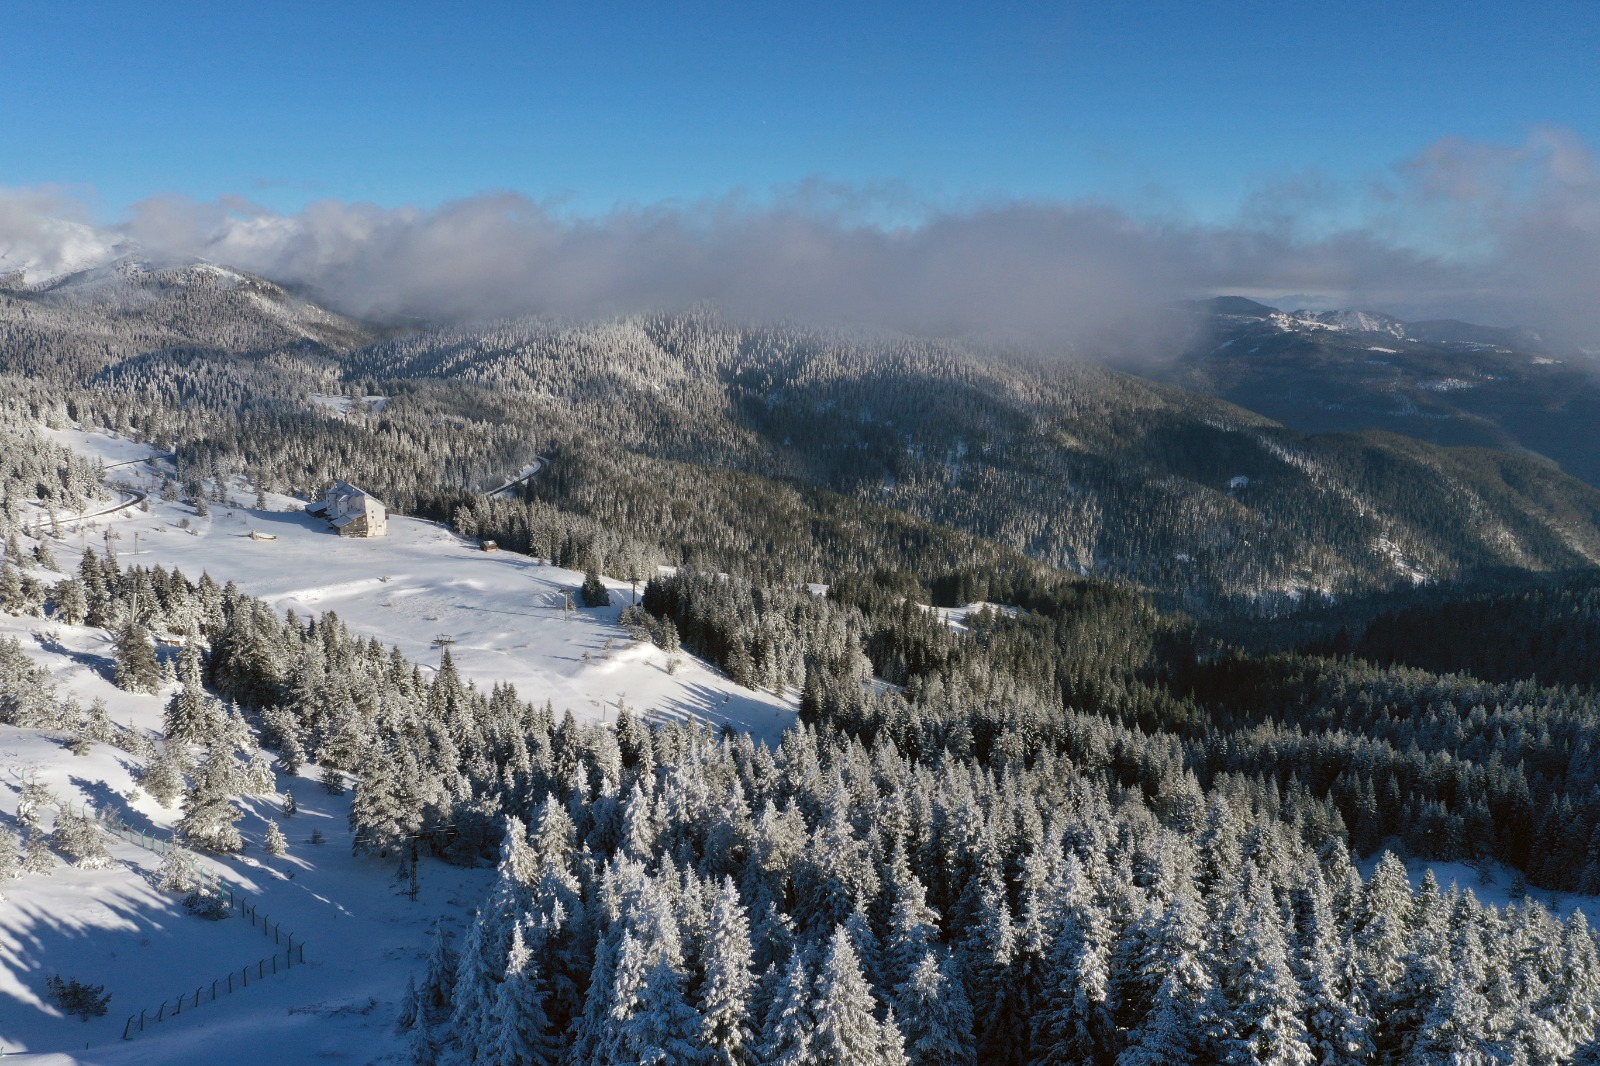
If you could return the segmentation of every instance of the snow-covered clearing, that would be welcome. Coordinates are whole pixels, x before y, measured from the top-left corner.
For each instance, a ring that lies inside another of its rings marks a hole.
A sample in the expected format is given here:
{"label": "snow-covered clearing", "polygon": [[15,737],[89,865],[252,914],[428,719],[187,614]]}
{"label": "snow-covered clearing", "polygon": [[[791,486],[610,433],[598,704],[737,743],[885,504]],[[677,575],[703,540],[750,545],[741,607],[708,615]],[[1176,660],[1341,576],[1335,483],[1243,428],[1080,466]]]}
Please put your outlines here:
{"label": "snow-covered clearing", "polygon": [[987,602],[976,602],[957,607],[931,607],[927,605],[920,605],[924,610],[933,612],[950,627],[958,631],[966,631],[969,617],[982,611],[987,610],[1004,617],[1016,618],[1018,612],[1018,608]]}
{"label": "snow-covered clearing", "polygon": [[363,396],[312,394],[309,399],[317,406],[341,415],[348,414],[360,408],[366,412],[379,413],[387,407],[389,397],[381,395],[367,395]]}
{"label": "snow-covered clearing", "polygon": [[[564,611],[565,595],[576,593],[584,575],[505,552],[487,553],[440,525],[391,515],[387,538],[341,539],[289,497],[268,496],[266,510],[254,510],[255,492],[242,484],[233,490],[234,504],[212,504],[210,517],[198,518],[188,505],[161,502],[158,489],[171,464],[158,458],[153,464],[121,467],[111,479],[150,491],[148,512],[133,508],[75,526],[55,549],[64,568],[74,567],[83,546],[104,550],[108,533],[120,564],[176,567],[193,581],[203,572],[301,617],[334,611],[354,633],[377,636],[428,668],[438,663],[444,637],[460,671],[486,688],[497,682],[511,682],[525,700],[552,701],[558,715],[568,709],[581,720],[614,720],[619,701],[658,720],[694,720],[737,727],[774,742],[791,720],[798,698],[741,688],[694,657],[685,655],[676,676],[668,673],[668,655],[649,643],[632,642],[617,618],[634,594],[626,582],[610,580],[612,607]],[[50,434],[59,442],[112,462],[154,453],[147,447],[97,434],[68,430]],[[276,540],[251,540],[251,531],[274,535]]]}

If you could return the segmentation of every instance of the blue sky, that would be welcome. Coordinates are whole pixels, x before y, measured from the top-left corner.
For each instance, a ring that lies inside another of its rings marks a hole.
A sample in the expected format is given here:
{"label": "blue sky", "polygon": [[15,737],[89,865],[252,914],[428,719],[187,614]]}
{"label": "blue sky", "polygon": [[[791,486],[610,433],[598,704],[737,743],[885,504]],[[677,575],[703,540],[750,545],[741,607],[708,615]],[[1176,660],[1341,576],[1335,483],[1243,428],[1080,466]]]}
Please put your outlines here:
{"label": "blue sky", "polygon": [[1559,126],[1600,144],[1600,3],[1380,3],[833,3],[343,3],[164,3],[0,4],[0,186],[69,185],[105,220],[151,194],[174,193],[204,201],[235,194],[284,212],[321,198],[426,207],[484,190],[513,189],[580,215],[640,204],[747,193],[757,199],[812,178],[883,191],[883,202],[962,204],[999,198],[1108,200],[1129,209],[1222,219],[1262,187],[1363,184],[1444,136],[1514,144],[1539,125]]}

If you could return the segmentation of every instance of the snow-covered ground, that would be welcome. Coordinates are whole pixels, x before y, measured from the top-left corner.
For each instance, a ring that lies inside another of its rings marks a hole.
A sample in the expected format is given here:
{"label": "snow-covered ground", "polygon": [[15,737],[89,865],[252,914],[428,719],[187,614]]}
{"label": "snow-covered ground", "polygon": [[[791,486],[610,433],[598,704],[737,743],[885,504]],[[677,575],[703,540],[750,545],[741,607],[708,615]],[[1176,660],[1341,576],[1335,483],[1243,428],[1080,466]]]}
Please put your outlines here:
{"label": "snow-covered ground", "polygon": [[[1471,892],[1482,903],[1506,909],[1525,897],[1539,903],[1556,915],[1566,917],[1581,909],[1592,923],[1600,918],[1600,897],[1528,887],[1517,872],[1497,862],[1471,863],[1420,860],[1406,857],[1397,851],[1406,867],[1413,889],[1420,888],[1427,873],[1431,871],[1438,886],[1445,892],[1453,888]],[[1371,876],[1381,856],[1381,851],[1355,863],[1365,878]]]}
{"label": "snow-covered ground", "polygon": [[[232,491],[236,505],[213,504],[209,518],[196,517],[191,506],[160,501],[160,480],[171,464],[160,459],[109,471],[109,480],[149,492],[147,513],[137,506],[71,526],[55,550],[63,568],[74,567],[83,546],[104,550],[108,533],[120,564],[176,567],[193,581],[203,572],[302,617],[334,611],[353,632],[380,637],[426,667],[437,664],[444,637],[461,673],[486,688],[497,682],[511,682],[526,700],[553,701],[557,714],[569,709],[582,720],[614,720],[619,700],[651,717],[728,724],[774,742],[792,720],[797,698],[742,688],[687,654],[675,676],[668,673],[668,655],[648,643],[633,642],[616,620],[633,595],[629,584],[612,580],[613,606],[564,612],[565,595],[576,593],[584,575],[505,552],[487,553],[438,524],[391,515],[387,538],[341,539],[289,497],[268,496],[266,510],[254,510],[255,492],[242,484]],[[55,440],[112,464],[153,454],[146,446],[98,434],[63,429],[50,434]],[[274,536],[276,540],[251,540],[252,531]]]}
{"label": "snow-covered ground", "polygon": [[387,407],[389,397],[380,395],[351,396],[347,395],[311,394],[310,400],[317,406],[341,415],[360,409],[364,412],[379,413]]}
{"label": "snow-covered ground", "polygon": [[1012,618],[1017,616],[1018,608],[989,602],[975,602],[958,607],[931,607],[927,605],[919,605],[926,611],[931,611],[955,631],[966,631],[969,617],[986,609],[1000,616]]}
{"label": "snow-covered ground", "polygon": [[[481,897],[490,873],[423,861],[416,902],[401,893],[392,861],[352,857],[348,824],[349,795],[330,797],[315,780],[278,777],[279,791],[292,787],[299,810],[285,819],[275,798],[244,799],[240,827],[251,847],[238,858],[199,860],[242,890],[263,914],[305,946],[305,965],[285,968],[210,1002],[211,983],[265,958],[282,949],[243,916],[212,922],[187,914],[176,895],[156,890],[150,880],[161,856],[133,844],[111,843],[114,866],[90,872],[59,864],[49,876],[28,874],[0,888],[0,1052],[16,1063],[249,1064],[291,1061],[381,1062],[398,1043],[393,1028],[397,1003],[427,948],[428,931],[437,917],[459,931],[461,915]],[[135,791],[132,756],[102,743],[82,758],[71,754],[59,734],[0,726],[0,816],[14,825],[21,774],[31,771],[73,810],[86,802],[120,811],[130,824],[164,838],[180,814]],[[114,722],[159,730],[164,697],[123,693],[106,680],[111,647],[102,631],[61,626],[59,644],[46,651],[34,637],[41,621],[0,614],[0,637],[17,636],[32,658],[49,668],[63,694],[105,699]],[[102,985],[113,995],[106,1016],[86,1022],[64,1017],[44,1000],[44,980],[53,973]],[[127,1018],[194,992],[204,987],[206,1001],[123,1041]],[[258,847],[269,820],[276,820],[291,843],[288,856],[270,859]],[[310,844],[312,831],[320,830],[327,843]]]}

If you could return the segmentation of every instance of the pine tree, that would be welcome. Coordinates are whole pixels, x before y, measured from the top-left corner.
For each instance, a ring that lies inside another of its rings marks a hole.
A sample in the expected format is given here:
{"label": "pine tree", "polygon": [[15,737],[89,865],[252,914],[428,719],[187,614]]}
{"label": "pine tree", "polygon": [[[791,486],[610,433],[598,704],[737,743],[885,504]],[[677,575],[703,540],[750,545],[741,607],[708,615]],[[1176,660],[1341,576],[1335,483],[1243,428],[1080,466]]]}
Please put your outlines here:
{"label": "pine tree", "polygon": [[939,938],[939,914],[927,903],[926,889],[922,881],[909,872],[894,887],[894,905],[889,922],[889,930],[884,949],[884,981],[888,987],[895,988],[907,981]]}
{"label": "pine tree", "polygon": [[496,943],[491,924],[495,918],[489,907],[484,907],[469,930],[456,965],[450,1020],[452,1034],[460,1053],[461,1061],[469,1066],[486,1061],[482,1056],[487,1052],[497,1000],[497,987],[503,977],[503,948]]}
{"label": "pine tree", "polygon": [[637,1009],[625,1025],[624,1045],[627,1049],[625,1061],[656,1066],[673,1066],[701,1061],[704,1050],[697,1042],[704,1025],[702,1017],[688,1002],[683,975],[663,953],[649,971],[639,993]]}
{"label": "pine tree", "polygon": [[116,685],[126,691],[142,693],[155,693],[161,685],[160,667],[146,629],[141,625],[130,621],[119,630],[114,647]]}
{"label": "pine tree", "polygon": [[90,818],[64,810],[58,816],[50,841],[55,848],[73,861],[74,865],[82,869],[100,869],[110,866],[112,861],[101,833]]}
{"label": "pine tree", "polygon": [[25,614],[26,598],[22,583],[22,574],[8,557],[0,565],[0,609],[13,614]]}
{"label": "pine tree", "polygon": [[19,878],[22,871],[22,853],[21,844],[18,837],[9,827],[0,826],[0,883]]}
{"label": "pine tree", "polygon": [[815,1019],[812,1010],[812,980],[804,953],[796,950],[789,960],[763,1024],[758,1057],[763,1066],[806,1066],[819,1061],[814,1050]]}
{"label": "pine tree", "polygon": [[88,616],[88,602],[81,579],[69,577],[58,582],[52,595],[55,603],[55,614],[61,621],[74,626],[83,624]]}
{"label": "pine tree", "polygon": [[1141,961],[1146,980],[1153,978],[1158,982],[1147,1011],[1128,1034],[1117,1060],[1118,1066],[1162,1066],[1167,1063],[1220,1059],[1224,1034],[1220,1016],[1220,996],[1204,956],[1207,947],[1195,913],[1202,903],[1181,897],[1173,902],[1159,923],[1153,957]]}
{"label": "pine tree", "polygon": [[24,772],[17,808],[17,819],[20,825],[26,829],[37,829],[40,825],[40,816],[50,806],[58,805],[54,794],[38,777],[34,768]]}
{"label": "pine tree", "polygon": [[1303,1021],[1305,1006],[1299,984],[1290,966],[1281,923],[1267,887],[1256,888],[1257,898],[1252,900],[1243,938],[1230,952],[1233,963],[1227,987],[1232,1027],[1246,1050],[1249,1062],[1263,1066],[1309,1066],[1316,1061]]}
{"label": "pine tree", "polygon": [[419,1001],[423,1008],[421,1018],[424,1029],[437,1024],[447,1017],[454,998],[457,966],[457,957],[449,946],[449,936],[440,923],[436,922],[433,929],[427,968],[423,984],[419,988]]}
{"label": "pine tree", "polygon": [[196,864],[192,853],[178,845],[174,844],[169,847],[157,869],[157,887],[164,891],[186,894],[194,889],[199,883]]}
{"label": "pine tree", "polygon": [[752,1041],[750,996],[755,980],[751,970],[752,952],[748,920],[734,880],[725,878],[712,913],[709,939],[704,951],[704,978],[701,996],[701,1013],[703,1017],[703,1043],[710,1049],[713,1062],[727,1066],[744,1066],[750,1062]]}
{"label": "pine tree", "polygon": [[597,570],[590,568],[586,573],[585,578],[580,590],[580,597],[585,607],[592,608],[611,606],[611,597],[609,589],[603,583]]}
{"label": "pine tree", "polygon": [[269,822],[263,841],[263,849],[269,856],[280,857],[286,854],[288,849],[288,843],[286,838],[276,822]]}
{"label": "pine tree", "polygon": [[973,1066],[976,1062],[972,1030],[973,1024],[971,1010],[951,959],[941,960],[929,949],[898,989],[895,998],[895,1013],[905,1038],[905,1053],[912,1066]]}
{"label": "pine tree", "polygon": [[149,763],[140,782],[142,788],[164,807],[171,807],[182,796],[185,786],[185,760],[178,745],[164,745],[158,756]]}
{"label": "pine tree", "polygon": [[229,792],[233,777],[232,759],[215,752],[198,767],[193,785],[185,791],[182,817],[178,825],[179,833],[191,846],[219,852],[236,852],[243,848],[243,839],[235,824],[243,815],[230,801]]}
{"label": "pine tree", "polygon": [[524,925],[520,922],[514,926],[506,961],[504,979],[498,987],[487,1060],[498,1066],[558,1066],[561,1049],[546,1012],[547,986],[534,961],[534,955],[523,934]]}
{"label": "pine tree", "polygon": [[198,683],[186,681],[167,703],[163,717],[163,732],[168,745],[191,743],[211,746],[219,737],[221,730],[221,712],[199,687]]}
{"label": "pine tree", "polygon": [[874,1015],[875,1006],[871,990],[845,926],[838,925],[829,943],[829,950],[817,979],[812,1011],[815,1020],[814,1053],[816,1061],[841,1066],[881,1066],[887,1062],[883,1033]]}
{"label": "pine tree", "polygon": [[25,873],[50,875],[57,863],[56,856],[50,848],[47,838],[37,827],[28,832],[26,840],[22,868]]}
{"label": "pine tree", "polygon": [[385,744],[373,745],[362,761],[349,814],[349,820],[353,833],[352,847],[355,853],[387,855],[420,828],[420,805],[410,794],[398,772],[395,760]]}
{"label": "pine tree", "polygon": [[[1114,1027],[1107,1002],[1108,972],[1111,934],[1105,913],[1079,890],[1077,901],[1066,906],[1055,924],[1046,970],[1041,1009],[1034,1015],[1035,1045],[1041,1054],[1038,1061],[1047,1066],[1088,1066],[1109,1061],[1113,1050]],[[1071,879],[1081,885],[1081,875]]]}

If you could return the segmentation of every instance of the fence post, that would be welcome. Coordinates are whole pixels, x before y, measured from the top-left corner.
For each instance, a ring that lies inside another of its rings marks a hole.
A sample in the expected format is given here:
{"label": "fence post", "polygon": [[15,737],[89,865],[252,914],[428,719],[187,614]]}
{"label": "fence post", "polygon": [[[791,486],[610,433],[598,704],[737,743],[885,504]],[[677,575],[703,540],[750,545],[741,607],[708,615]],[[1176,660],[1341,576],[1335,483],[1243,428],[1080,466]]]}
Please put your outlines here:
{"label": "fence post", "polygon": [[244,967],[242,971],[243,981],[243,986],[248,988],[248,967]]}
{"label": "fence post", "polygon": [[231,972],[227,976],[228,989],[227,990],[230,995],[233,991],[233,980]]}
{"label": "fence post", "polygon": [[218,981],[214,980],[211,987],[211,1000],[215,1002],[217,995]]}
{"label": "fence post", "polygon": [[145,1017],[146,1013],[145,1009],[141,1009],[139,1016],[139,1031],[143,1033],[145,1026]]}
{"label": "fence post", "polygon": [[195,1005],[197,1008],[200,1004],[201,993],[203,989],[202,985],[195,990]]}
{"label": "fence post", "polygon": [[181,991],[180,994],[177,998],[177,1004],[173,1012],[174,1016],[177,1016],[181,1014],[183,999],[183,994]]}
{"label": "fence post", "polygon": [[122,1035],[122,1039],[127,1040],[131,1039],[130,1035],[130,1029],[135,1017],[134,1015],[130,1015],[125,1025],[124,1031]]}
{"label": "fence post", "polygon": [[156,1021],[159,1022],[164,1020],[165,1010],[165,1002],[163,1001],[158,1011],[158,1015]]}
{"label": "fence post", "polygon": [[299,947],[299,962],[303,964],[304,962],[304,948],[303,943]]}

